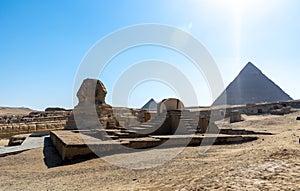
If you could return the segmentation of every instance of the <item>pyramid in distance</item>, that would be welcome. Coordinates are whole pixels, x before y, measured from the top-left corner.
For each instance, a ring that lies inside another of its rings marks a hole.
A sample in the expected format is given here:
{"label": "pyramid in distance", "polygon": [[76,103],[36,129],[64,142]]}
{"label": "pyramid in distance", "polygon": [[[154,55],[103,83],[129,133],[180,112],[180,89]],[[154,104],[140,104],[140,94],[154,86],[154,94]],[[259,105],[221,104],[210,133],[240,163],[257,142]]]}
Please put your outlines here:
{"label": "pyramid in distance", "polygon": [[241,71],[237,77],[235,78],[215,101],[212,106],[221,105],[242,105],[250,103],[275,102],[292,100],[292,98],[282,90],[282,89],[266,76],[255,66],[250,62],[241,70]]}
{"label": "pyramid in distance", "polygon": [[145,110],[157,110],[157,102],[152,98],[140,109]]}

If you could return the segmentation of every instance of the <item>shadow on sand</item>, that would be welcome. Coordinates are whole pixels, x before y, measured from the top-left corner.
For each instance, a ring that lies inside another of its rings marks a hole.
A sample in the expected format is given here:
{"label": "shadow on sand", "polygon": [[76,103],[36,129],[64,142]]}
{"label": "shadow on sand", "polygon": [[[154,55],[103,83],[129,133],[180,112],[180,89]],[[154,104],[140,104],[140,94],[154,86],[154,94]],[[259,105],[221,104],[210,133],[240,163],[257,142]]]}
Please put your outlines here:
{"label": "shadow on sand", "polygon": [[63,161],[60,156],[58,152],[52,143],[50,137],[46,137],[44,140],[44,144],[43,151],[44,159],[43,159],[45,164],[48,168],[52,168],[61,166],[70,165],[82,162],[96,158],[98,158],[98,156],[94,154],[84,155],[86,156],[81,156],[72,160],[68,161]]}

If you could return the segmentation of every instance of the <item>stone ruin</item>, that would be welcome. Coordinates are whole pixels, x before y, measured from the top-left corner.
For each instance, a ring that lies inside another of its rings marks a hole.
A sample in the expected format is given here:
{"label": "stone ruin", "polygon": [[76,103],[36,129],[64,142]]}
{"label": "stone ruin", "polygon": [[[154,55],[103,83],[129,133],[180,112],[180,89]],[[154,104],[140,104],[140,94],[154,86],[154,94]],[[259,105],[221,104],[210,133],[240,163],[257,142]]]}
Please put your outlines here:
{"label": "stone ruin", "polygon": [[242,121],[241,114],[239,110],[234,110],[230,112],[230,123],[233,123]]}
{"label": "stone ruin", "polygon": [[291,107],[280,107],[282,108],[278,108],[270,111],[270,114],[275,115],[282,115],[289,114],[291,111]]}
{"label": "stone ruin", "polygon": [[[107,92],[104,86],[99,80],[91,79],[86,79],[83,82],[77,94],[79,104],[74,108],[73,113],[69,118],[68,123],[64,131],[54,131],[50,133],[51,140],[61,156],[63,160],[68,160],[80,155],[84,155],[92,153],[89,147],[93,147],[100,153],[111,153],[111,151],[122,150],[126,148],[140,149],[160,146],[168,141],[166,147],[174,146],[174,147],[191,145],[190,146],[200,145],[200,142],[210,140],[217,144],[226,144],[256,140],[256,136],[246,136],[249,134],[257,134],[257,132],[249,131],[242,129],[219,129],[215,123],[213,118],[198,111],[193,111],[186,109],[184,105],[179,99],[173,98],[165,99],[158,103],[156,114],[143,123],[131,124],[121,127],[114,114],[112,106],[106,104],[105,99]],[[139,115],[138,111],[131,110],[132,116]]]}
{"label": "stone ruin", "polygon": [[[88,128],[89,129],[94,129],[98,128],[100,121],[101,126],[106,129],[107,128],[112,128],[120,126],[113,114],[113,108],[108,104],[106,104],[105,99],[107,92],[106,88],[100,80],[92,79],[85,79],[78,90],[77,95],[79,101],[78,105],[74,109],[72,115],[70,116],[65,129],[69,130],[82,129]],[[82,123],[84,126],[78,128]],[[90,124],[87,123],[89,120]],[[75,117],[77,118],[75,122]],[[94,120],[97,118],[99,120]]]}
{"label": "stone ruin", "polygon": [[0,137],[9,137],[20,134],[38,133],[49,132],[55,130],[59,130],[63,129],[66,125],[69,116],[71,112],[70,110],[59,110],[61,111],[53,110],[46,110],[44,111],[37,111],[31,112],[26,115],[12,115],[0,116]]}

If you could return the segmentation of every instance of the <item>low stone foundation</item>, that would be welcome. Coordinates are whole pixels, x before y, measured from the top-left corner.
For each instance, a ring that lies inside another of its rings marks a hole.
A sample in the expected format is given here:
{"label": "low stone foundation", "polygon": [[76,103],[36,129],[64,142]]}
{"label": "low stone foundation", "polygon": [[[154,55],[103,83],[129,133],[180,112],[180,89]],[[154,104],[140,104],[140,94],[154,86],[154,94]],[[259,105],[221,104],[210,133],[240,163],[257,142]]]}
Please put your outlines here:
{"label": "low stone foundation", "polygon": [[253,135],[236,135],[214,134],[208,134],[202,135],[198,134],[192,135],[156,135],[138,138],[124,138],[105,140],[98,139],[94,137],[89,135],[85,132],[75,131],[70,131],[65,130],[61,131],[53,131],[50,133],[50,137],[53,144],[57,150],[63,160],[70,160],[77,157],[86,155],[91,154],[95,151],[97,154],[106,155],[119,153],[123,152],[127,149],[125,148],[140,149],[156,147],[163,144],[166,147],[191,146],[200,146],[203,140],[207,141],[208,143],[221,144],[233,144],[256,140],[258,138]]}
{"label": "low stone foundation", "polygon": [[66,117],[65,120],[59,119],[61,120],[49,121],[42,121],[36,122],[18,123],[4,124],[0,124],[0,137],[8,137],[19,134],[35,133],[48,132],[55,130],[60,130],[64,128],[66,124]]}

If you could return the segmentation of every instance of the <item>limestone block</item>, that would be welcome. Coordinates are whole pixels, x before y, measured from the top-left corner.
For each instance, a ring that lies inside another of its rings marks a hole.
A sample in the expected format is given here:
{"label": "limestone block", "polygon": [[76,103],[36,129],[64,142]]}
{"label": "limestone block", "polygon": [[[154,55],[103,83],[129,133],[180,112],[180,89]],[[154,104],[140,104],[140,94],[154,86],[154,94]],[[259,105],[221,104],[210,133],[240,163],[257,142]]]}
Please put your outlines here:
{"label": "limestone block", "polygon": [[7,127],[6,131],[10,131],[8,132],[12,131],[12,125],[10,124],[11,125],[7,125]]}
{"label": "limestone block", "polygon": [[7,129],[7,126],[5,125],[3,127],[2,125],[2,130],[4,133]]}
{"label": "limestone block", "polygon": [[230,123],[240,122],[242,120],[241,117],[241,113],[237,110],[233,110],[235,111],[231,111],[230,116]]}
{"label": "limestone block", "polygon": [[36,125],[34,124],[29,124],[28,127],[29,131],[36,131],[37,129]]}
{"label": "limestone block", "polygon": [[23,131],[28,131],[29,130],[28,125],[24,124],[20,124],[20,130]]}
{"label": "limestone block", "polygon": [[46,129],[46,125],[44,124],[36,124],[36,126],[37,130],[41,130]]}
{"label": "limestone block", "polygon": [[46,129],[50,129],[48,130],[54,129],[53,124],[54,123],[46,123],[48,124],[44,124],[46,125]]}
{"label": "limestone block", "polygon": [[12,128],[14,131],[18,131],[20,128],[19,124],[12,124]]}

